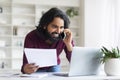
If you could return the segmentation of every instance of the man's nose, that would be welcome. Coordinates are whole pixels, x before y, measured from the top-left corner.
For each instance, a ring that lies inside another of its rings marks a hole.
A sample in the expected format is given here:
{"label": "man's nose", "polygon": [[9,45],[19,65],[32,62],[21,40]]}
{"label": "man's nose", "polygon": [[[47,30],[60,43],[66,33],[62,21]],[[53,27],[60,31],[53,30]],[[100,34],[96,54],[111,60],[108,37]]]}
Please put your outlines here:
{"label": "man's nose", "polygon": [[57,33],[60,33],[61,31],[62,30],[58,28],[57,31]]}

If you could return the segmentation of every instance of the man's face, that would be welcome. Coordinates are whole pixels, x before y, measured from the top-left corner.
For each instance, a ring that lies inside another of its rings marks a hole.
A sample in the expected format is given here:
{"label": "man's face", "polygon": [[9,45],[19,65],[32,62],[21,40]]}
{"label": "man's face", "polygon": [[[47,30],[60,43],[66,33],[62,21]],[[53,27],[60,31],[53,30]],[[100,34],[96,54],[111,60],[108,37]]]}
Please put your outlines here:
{"label": "man's face", "polygon": [[58,17],[54,18],[54,20],[47,26],[47,30],[49,34],[50,34],[52,38],[58,38],[60,33],[62,33],[64,29],[64,20]]}

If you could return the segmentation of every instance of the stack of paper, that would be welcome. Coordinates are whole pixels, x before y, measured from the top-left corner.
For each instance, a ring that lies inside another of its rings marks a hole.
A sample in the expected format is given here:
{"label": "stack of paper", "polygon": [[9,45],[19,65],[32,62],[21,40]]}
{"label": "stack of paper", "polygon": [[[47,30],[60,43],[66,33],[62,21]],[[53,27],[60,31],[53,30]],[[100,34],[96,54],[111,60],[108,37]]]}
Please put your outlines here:
{"label": "stack of paper", "polygon": [[42,78],[48,76],[48,73],[34,73],[32,74],[20,74],[16,76],[21,77],[25,77],[38,78]]}

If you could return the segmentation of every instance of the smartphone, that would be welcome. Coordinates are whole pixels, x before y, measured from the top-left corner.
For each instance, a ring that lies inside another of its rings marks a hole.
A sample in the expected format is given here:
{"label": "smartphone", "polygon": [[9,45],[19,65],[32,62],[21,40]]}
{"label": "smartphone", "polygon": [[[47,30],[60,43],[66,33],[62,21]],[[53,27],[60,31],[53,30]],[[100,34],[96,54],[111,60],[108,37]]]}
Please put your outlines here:
{"label": "smartphone", "polygon": [[63,31],[60,35],[63,40],[66,36],[66,35]]}

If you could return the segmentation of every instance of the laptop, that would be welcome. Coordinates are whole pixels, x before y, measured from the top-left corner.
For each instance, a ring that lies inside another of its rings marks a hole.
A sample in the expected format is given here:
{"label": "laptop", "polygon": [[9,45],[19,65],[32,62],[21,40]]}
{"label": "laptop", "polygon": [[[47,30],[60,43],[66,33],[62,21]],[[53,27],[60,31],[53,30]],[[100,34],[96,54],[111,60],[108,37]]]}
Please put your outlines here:
{"label": "laptop", "polygon": [[100,52],[100,48],[90,47],[73,47],[73,49],[71,59],[69,70],[69,72],[67,73],[59,73],[58,75],[58,73],[55,75],[64,76],[82,76],[97,75],[99,73],[100,61],[101,56],[102,58],[102,54]]}

